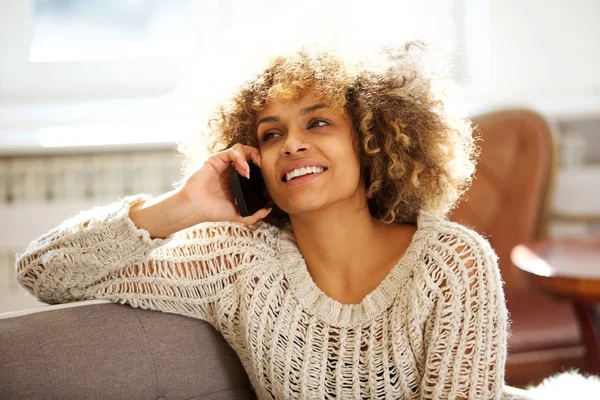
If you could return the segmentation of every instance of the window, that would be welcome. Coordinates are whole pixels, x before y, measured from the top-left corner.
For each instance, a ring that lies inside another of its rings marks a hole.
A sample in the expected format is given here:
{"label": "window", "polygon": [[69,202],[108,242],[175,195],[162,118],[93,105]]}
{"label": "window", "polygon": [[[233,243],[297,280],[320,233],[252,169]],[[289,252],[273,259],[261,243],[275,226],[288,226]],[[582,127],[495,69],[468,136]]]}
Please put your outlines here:
{"label": "window", "polygon": [[[421,37],[438,41],[453,55],[460,80],[471,79],[486,73],[481,54],[486,48],[486,1],[466,0],[387,1],[379,0],[316,1],[268,0],[256,1],[224,0],[9,0],[3,3],[0,18],[0,45],[3,55],[0,61],[3,96],[16,95],[42,97],[94,97],[128,95],[139,93],[163,93],[178,82],[181,64],[176,60],[182,56],[205,53],[219,64],[219,57],[226,54],[252,55],[267,43],[286,41],[295,36],[328,37],[357,45],[361,43],[380,42],[399,43],[405,40]],[[475,53],[479,54],[477,63],[473,63]]]}
{"label": "window", "polygon": [[190,37],[189,26],[189,4],[183,0],[157,1],[93,0],[77,1],[52,0],[35,0],[32,14],[33,26],[32,38],[29,50],[29,62],[59,62],[113,60],[144,58],[167,58],[179,56],[185,52],[186,44]]}
{"label": "window", "polygon": [[4,56],[0,59],[0,75],[3,79],[1,97],[7,99],[57,101],[65,99],[89,99],[111,97],[125,97],[164,93],[172,89],[177,82],[179,64],[177,58],[186,53],[189,42],[190,13],[188,0],[157,1],[110,0],[10,0],[3,3],[0,18],[0,47]]}
{"label": "window", "polygon": [[[120,98],[155,98],[169,93],[190,70],[197,86],[193,90],[204,95],[219,91],[218,85],[232,86],[239,72],[244,72],[256,57],[275,48],[286,48],[298,38],[319,41],[330,40],[356,48],[378,44],[402,44],[407,40],[422,38],[436,42],[451,56],[454,66],[454,78],[464,85],[485,91],[489,73],[487,0],[369,0],[260,0],[254,1],[234,0],[6,0],[0,7],[0,116],[1,136],[9,128],[15,137],[23,127],[39,129],[52,126],[120,123],[124,112],[139,115],[154,115],[131,104],[126,111],[117,101],[95,109],[98,100]],[[69,111],[67,104],[60,113],[38,119],[33,111],[19,110],[18,114],[26,116],[27,121],[15,121],[14,105],[41,102],[48,103],[65,102],[90,105],[80,115]],[[12,123],[6,124],[2,115],[9,115]]]}

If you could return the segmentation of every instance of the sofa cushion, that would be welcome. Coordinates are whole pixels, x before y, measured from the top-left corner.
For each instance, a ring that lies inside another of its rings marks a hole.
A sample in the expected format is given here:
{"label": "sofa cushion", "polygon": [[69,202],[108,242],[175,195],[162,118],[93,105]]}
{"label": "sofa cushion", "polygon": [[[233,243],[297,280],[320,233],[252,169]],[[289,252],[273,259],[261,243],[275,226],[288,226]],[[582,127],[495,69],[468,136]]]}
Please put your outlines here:
{"label": "sofa cushion", "polygon": [[85,398],[130,399],[254,399],[247,376],[236,354],[217,331],[206,322],[173,314],[138,309],[118,304],[95,304],[82,307],[52,309],[50,305],[40,312],[0,319],[0,397],[8,399],[81,399]]}

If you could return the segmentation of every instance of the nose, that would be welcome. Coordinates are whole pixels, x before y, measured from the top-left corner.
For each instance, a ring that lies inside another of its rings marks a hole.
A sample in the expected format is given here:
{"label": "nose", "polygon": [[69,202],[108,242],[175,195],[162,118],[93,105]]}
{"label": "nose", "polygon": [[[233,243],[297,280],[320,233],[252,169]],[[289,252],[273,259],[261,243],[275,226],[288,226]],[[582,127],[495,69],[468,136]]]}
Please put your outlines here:
{"label": "nose", "polygon": [[281,155],[291,155],[302,152],[307,152],[310,148],[310,142],[306,141],[306,137],[303,133],[296,130],[289,130],[284,143],[281,149]]}

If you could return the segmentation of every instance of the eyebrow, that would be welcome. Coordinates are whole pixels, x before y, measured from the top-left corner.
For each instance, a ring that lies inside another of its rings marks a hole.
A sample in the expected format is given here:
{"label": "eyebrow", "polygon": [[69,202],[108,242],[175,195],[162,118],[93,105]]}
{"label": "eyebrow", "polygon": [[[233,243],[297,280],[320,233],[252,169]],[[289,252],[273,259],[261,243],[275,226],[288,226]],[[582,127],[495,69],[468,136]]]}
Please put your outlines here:
{"label": "eyebrow", "polygon": [[[322,108],[328,107],[324,104],[317,104],[312,106],[305,108],[301,110],[301,114],[304,115],[308,114]],[[261,123],[272,122],[279,122],[280,120],[278,117],[274,116],[267,116],[260,119],[257,124],[257,128]]]}

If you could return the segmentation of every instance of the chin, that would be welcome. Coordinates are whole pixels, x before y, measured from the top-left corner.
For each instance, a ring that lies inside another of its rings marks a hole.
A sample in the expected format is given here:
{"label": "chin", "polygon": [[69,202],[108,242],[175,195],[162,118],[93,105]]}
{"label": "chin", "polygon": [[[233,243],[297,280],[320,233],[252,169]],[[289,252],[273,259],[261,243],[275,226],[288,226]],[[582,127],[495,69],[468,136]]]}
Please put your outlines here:
{"label": "chin", "polygon": [[285,203],[284,207],[279,207],[284,211],[289,214],[301,214],[309,212],[318,210],[322,208],[326,205],[326,201],[323,199],[303,199],[299,196],[292,201],[291,202],[289,198]]}

